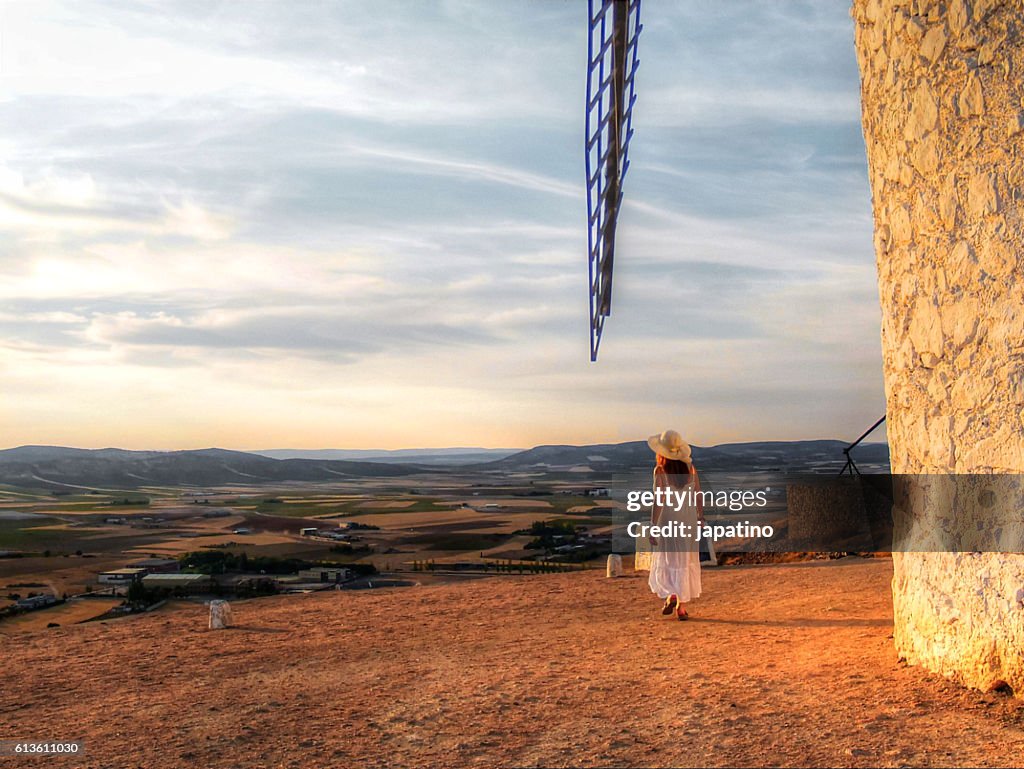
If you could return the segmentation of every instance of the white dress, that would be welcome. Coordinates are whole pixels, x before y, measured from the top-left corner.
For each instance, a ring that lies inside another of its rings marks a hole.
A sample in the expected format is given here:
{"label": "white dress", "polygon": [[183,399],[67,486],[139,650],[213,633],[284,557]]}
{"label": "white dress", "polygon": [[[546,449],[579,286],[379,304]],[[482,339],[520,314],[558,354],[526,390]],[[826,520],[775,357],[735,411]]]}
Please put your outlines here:
{"label": "white dress", "polygon": [[[663,599],[675,594],[682,603],[700,597],[701,587],[699,544],[694,538],[684,539],[659,537],[652,551],[649,579],[650,590]],[[677,511],[671,506],[663,509],[657,523],[663,525],[673,520],[690,526],[689,532],[694,532],[698,519],[697,506],[690,501]],[[694,484],[694,475],[674,476],[680,480],[687,479],[683,486],[672,484],[673,477],[656,467],[654,478],[654,490],[668,486],[682,493]]]}

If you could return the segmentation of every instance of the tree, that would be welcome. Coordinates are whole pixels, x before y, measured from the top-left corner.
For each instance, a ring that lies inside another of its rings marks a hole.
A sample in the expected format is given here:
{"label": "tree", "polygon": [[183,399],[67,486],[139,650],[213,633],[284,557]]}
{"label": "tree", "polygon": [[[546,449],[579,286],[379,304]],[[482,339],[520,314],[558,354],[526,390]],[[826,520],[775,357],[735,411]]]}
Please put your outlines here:
{"label": "tree", "polygon": [[151,599],[151,594],[143,584],[141,580],[133,580],[129,586],[127,593],[127,599],[129,604],[140,606],[144,606],[149,604]]}

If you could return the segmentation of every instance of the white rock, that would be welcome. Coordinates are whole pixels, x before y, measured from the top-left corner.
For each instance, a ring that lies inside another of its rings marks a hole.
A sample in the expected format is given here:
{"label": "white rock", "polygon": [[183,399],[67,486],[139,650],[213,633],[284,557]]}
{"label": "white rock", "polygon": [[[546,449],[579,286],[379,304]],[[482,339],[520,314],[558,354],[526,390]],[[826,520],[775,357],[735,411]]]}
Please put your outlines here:
{"label": "white rock", "polygon": [[968,75],[966,83],[958,99],[958,103],[959,111],[962,116],[973,116],[985,114],[985,103],[981,81],[976,72],[972,71]]}
{"label": "white rock", "polygon": [[934,64],[942,53],[946,46],[947,36],[944,25],[936,25],[927,32],[924,37],[921,46],[921,54],[930,64]]}
{"label": "white rock", "polygon": [[911,219],[909,206],[904,205],[898,206],[891,213],[889,218],[891,235],[894,241],[899,244],[909,243],[913,238],[913,228]]}
{"label": "white rock", "polygon": [[911,109],[905,132],[905,136],[908,141],[915,141],[922,138],[937,127],[938,115],[938,106],[937,101],[931,89],[926,83],[922,83],[916,90],[911,101]]}
{"label": "white rock", "polygon": [[209,630],[224,629],[230,626],[232,621],[231,606],[226,600],[216,599],[209,602],[210,611],[209,620]]}
{"label": "white rock", "polygon": [[611,578],[617,577],[623,575],[623,568],[621,555],[615,554],[609,554],[607,560],[606,573],[606,577]]}
{"label": "white rock", "polygon": [[1024,112],[1018,112],[1018,113],[1010,117],[1007,127],[1007,133],[1008,137],[1012,137],[1024,130]]}
{"label": "white rock", "polygon": [[908,330],[908,334],[916,350],[920,353],[929,352],[938,356],[941,352],[943,345],[943,337],[941,325],[941,319],[931,299],[926,297],[920,297],[914,302]]}
{"label": "white rock", "polygon": [[970,214],[977,218],[983,217],[988,214],[996,213],[999,204],[996,190],[994,174],[989,172],[980,172],[973,175],[968,183],[967,198],[967,203]]}
{"label": "white rock", "polygon": [[913,147],[911,155],[911,161],[917,171],[923,176],[929,176],[935,173],[939,166],[938,141],[934,133],[930,133]]}
{"label": "white rock", "polygon": [[951,34],[958,35],[964,31],[968,23],[969,15],[968,6],[966,0],[950,0],[948,11],[948,18]]}

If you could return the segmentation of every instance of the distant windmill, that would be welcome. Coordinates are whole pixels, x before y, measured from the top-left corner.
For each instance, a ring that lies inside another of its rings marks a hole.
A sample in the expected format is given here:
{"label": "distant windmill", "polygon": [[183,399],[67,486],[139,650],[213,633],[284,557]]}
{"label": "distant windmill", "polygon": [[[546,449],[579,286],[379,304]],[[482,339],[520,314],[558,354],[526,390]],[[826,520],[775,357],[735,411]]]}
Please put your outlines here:
{"label": "distant windmill", "polygon": [[622,184],[628,168],[628,148],[632,133],[632,111],[635,101],[635,74],[638,66],[637,47],[640,31],[640,0],[589,0],[589,27],[585,141],[588,220],[590,326],[590,361],[596,361],[605,319],[610,315],[617,218],[622,200]]}

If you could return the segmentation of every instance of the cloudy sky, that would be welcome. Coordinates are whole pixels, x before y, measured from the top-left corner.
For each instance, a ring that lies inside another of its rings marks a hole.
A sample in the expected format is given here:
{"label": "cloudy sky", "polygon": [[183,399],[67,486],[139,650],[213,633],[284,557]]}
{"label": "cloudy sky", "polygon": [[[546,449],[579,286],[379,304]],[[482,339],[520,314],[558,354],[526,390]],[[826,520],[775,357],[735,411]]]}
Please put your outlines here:
{"label": "cloudy sky", "polygon": [[737,440],[854,437],[884,411],[870,212],[851,24],[846,0],[772,3],[646,0],[630,175],[620,222],[614,309],[597,364],[589,363],[582,141],[587,12],[583,0],[390,2],[50,2],[23,0],[0,6],[0,446],[39,443],[137,448],[503,446],[631,440],[673,425],[697,445]]}

